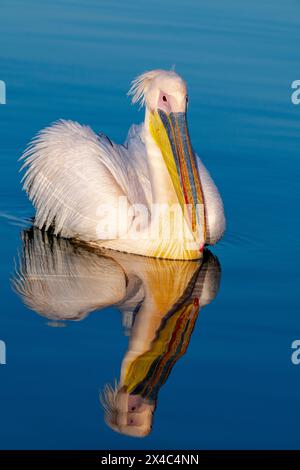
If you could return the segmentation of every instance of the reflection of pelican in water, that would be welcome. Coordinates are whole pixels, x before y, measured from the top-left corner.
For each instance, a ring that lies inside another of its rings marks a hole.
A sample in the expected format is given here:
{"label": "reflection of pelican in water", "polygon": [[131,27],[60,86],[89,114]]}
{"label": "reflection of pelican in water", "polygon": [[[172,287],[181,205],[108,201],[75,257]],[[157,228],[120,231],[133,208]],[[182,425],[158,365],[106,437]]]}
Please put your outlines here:
{"label": "reflection of pelican in water", "polygon": [[101,399],[105,412],[105,420],[112,429],[133,436],[144,436],[150,432],[159,389],[167,379],[175,363],[186,351],[198,315],[199,309],[213,300],[219,287],[220,267],[217,259],[209,252],[205,252],[202,262],[172,261],[154,259],[114,252],[96,252],[61,238],[57,238],[37,229],[23,232],[23,249],[19,269],[13,282],[16,290],[30,308],[52,320],[80,320],[90,312],[111,305],[117,306],[123,314],[123,323],[130,337],[128,349],[122,363],[119,383],[114,388],[109,385],[105,386]]}

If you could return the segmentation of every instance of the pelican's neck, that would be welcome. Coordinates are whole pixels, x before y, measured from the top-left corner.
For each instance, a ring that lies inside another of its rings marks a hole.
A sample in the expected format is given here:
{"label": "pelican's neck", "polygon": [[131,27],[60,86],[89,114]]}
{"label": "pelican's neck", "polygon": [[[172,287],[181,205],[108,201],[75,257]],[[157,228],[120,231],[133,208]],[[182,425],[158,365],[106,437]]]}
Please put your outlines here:
{"label": "pelican's neck", "polygon": [[198,259],[203,255],[199,251],[198,245],[194,243],[194,239],[189,226],[186,220],[180,203],[161,151],[151,134],[150,127],[150,112],[146,109],[143,133],[143,138],[146,149],[147,160],[152,197],[150,207],[150,216],[147,220],[147,226],[137,232],[135,227],[139,227],[138,223],[133,223],[128,232],[128,236],[102,242],[101,246],[108,248],[126,252],[139,254],[157,258],[164,258],[177,260]]}
{"label": "pelican's neck", "polygon": [[150,121],[150,111],[146,108],[144,127],[144,137],[146,149],[152,192],[152,199],[154,204],[171,204],[178,203],[178,199],[161,151],[151,134],[149,125]]}

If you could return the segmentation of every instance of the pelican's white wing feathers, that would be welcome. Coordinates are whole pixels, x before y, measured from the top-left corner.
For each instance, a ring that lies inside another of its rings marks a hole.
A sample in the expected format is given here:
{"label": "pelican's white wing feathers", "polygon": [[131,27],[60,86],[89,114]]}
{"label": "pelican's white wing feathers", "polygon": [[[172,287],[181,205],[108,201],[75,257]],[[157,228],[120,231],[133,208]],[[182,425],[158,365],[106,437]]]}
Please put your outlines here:
{"label": "pelican's white wing feathers", "polygon": [[[133,130],[127,139],[127,146],[113,144],[105,135],[97,135],[90,128],[71,121],[59,121],[40,132],[30,145],[22,157],[25,161],[23,166],[26,170],[24,177],[24,188],[27,192],[36,209],[35,225],[40,228],[54,225],[55,234],[60,234],[65,237],[72,237],[77,236],[84,240],[99,240],[99,223],[104,224],[109,223],[110,230],[114,230],[113,224],[118,222],[115,217],[100,218],[99,213],[103,208],[103,203],[112,211],[117,208],[120,196],[126,197],[129,204],[146,202],[145,192],[142,184],[146,183],[144,188],[150,187],[146,167],[143,162],[145,153],[144,147],[138,133],[138,129]],[[134,155],[129,154],[134,148]]]}

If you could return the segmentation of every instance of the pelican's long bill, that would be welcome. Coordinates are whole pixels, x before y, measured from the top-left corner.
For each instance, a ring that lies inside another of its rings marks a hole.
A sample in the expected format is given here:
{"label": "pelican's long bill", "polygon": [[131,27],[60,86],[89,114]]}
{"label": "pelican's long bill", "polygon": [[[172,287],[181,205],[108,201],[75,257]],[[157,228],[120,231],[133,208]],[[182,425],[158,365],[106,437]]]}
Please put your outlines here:
{"label": "pelican's long bill", "polygon": [[192,233],[193,239],[203,247],[206,241],[206,230],[205,209],[203,193],[195,155],[192,149],[188,131],[186,113],[184,112],[172,112],[168,114],[160,109],[150,114],[150,129],[152,136],[159,147],[161,151],[170,176],[179,202],[183,211],[185,219]]}

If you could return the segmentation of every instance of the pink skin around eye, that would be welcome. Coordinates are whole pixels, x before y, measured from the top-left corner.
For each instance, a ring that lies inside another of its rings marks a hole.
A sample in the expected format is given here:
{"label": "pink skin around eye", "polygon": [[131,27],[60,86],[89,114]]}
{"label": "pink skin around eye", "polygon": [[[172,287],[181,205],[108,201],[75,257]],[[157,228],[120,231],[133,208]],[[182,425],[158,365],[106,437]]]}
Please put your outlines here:
{"label": "pink skin around eye", "polygon": [[139,412],[142,407],[144,403],[144,401],[141,396],[137,395],[130,394],[128,398],[128,412]]}
{"label": "pink skin around eye", "polygon": [[171,103],[171,98],[168,94],[161,91],[160,92],[158,102],[158,108],[169,114],[172,112]]}

